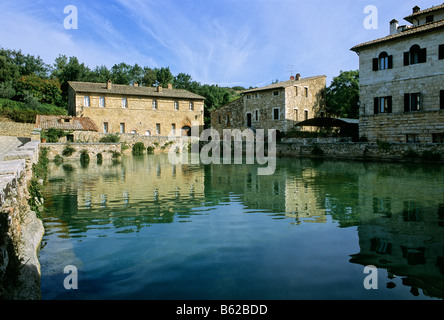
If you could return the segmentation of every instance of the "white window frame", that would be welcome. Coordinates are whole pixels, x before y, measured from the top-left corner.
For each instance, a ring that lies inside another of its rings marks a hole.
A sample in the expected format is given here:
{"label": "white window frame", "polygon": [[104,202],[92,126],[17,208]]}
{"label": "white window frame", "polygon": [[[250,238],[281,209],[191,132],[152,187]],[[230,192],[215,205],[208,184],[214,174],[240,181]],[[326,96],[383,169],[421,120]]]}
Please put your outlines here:
{"label": "white window frame", "polygon": [[126,109],[127,107],[128,109],[128,101],[126,97],[123,97],[122,100],[122,108]]}
{"label": "white window frame", "polygon": [[154,99],[152,102],[152,109],[154,110],[158,110],[158,100]]}
{"label": "white window frame", "polygon": [[174,101],[174,110],[178,111],[179,109],[179,102],[178,101]]}
{"label": "white window frame", "polygon": [[174,135],[176,134],[176,125],[174,122],[171,126],[171,130],[173,136]]}
{"label": "white window frame", "polygon": [[105,108],[106,106],[106,104],[105,97],[101,96],[100,98],[99,96],[99,107]]}
{"label": "white window frame", "polygon": [[161,131],[161,124],[160,123],[156,123],[156,134],[159,135],[160,135]]}
{"label": "white window frame", "polygon": [[194,103],[195,102],[191,101],[189,103],[189,109],[190,111],[194,111]]}
{"label": "white window frame", "polygon": [[84,96],[84,107],[90,107],[90,97],[88,96]]}
{"label": "white window frame", "polygon": [[[276,107],[272,109],[272,120],[277,121],[281,120],[280,119],[280,108],[278,107]],[[278,110],[278,115],[277,120],[275,117],[275,110]]]}
{"label": "white window frame", "polygon": [[120,132],[121,134],[125,133],[125,123],[120,123]]}
{"label": "white window frame", "polygon": [[108,122],[103,122],[103,129],[104,133],[108,133],[109,131],[109,126]]}

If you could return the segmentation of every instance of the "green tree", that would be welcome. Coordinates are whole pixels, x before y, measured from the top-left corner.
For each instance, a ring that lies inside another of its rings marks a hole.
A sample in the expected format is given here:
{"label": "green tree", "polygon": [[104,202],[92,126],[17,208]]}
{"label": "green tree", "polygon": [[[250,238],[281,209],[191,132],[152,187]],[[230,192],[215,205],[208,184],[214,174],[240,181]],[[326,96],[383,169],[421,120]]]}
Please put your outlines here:
{"label": "green tree", "polygon": [[148,67],[144,67],[143,70],[143,75],[141,84],[148,87],[151,87],[156,84],[157,78],[157,74],[156,76],[157,70],[158,69],[153,69]]}
{"label": "green tree", "polygon": [[359,108],[358,104],[359,100],[359,70],[353,71],[340,71],[339,76],[335,77],[330,85],[326,90],[326,110],[329,115],[344,118],[359,118]]}
{"label": "green tree", "polygon": [[191,87],[192,83],[192,79],[191,75],[183,73],[180,73],[176,75],[173,80],[173,84],[176,89],[184,89],[188,90]]}
{"label": "green tree", "polygon": [[62,92],[60,88],[60,82],[56,79],[45,79],[33,74],[29,75],[23,76],[17,81],[17,94],[22,97],[26,91],[37,99],[39,103],[44,103],[57,105],[61,105],[62,99]]}
{"label": "green tree", "polygon": [[164,68],[163,66],[162,68],[157,70],[156,75],[157,84],[163,87],[167,87],[168,84],[172,84],[173,78],[174,78],[169,68],[169,67]]}
{"label": "green tree", "polygon": [[113,83],[125,85],[129,85],[131,80],[131,77],[130,72],[132,67],[128,64],[127,64],[123,62],[122,63],[114,65],[111,69],[111,79]]}

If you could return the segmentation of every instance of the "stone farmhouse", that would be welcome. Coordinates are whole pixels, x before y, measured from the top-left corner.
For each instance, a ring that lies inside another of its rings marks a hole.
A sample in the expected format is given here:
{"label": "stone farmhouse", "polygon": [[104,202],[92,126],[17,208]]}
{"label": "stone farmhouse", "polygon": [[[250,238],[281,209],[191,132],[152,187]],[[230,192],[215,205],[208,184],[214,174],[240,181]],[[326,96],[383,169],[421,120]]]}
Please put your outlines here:
{"label": "stone farmhouse", "polygon": [[275,129],[279,132],[287,132],[297,127],[298,123],[311,118],[324,116],[325,101],[323,96],[326,86],[326,76],[316,76],[302,79],[298,73],[295,77],[291,76],[290,80],[276,83],[268,86],[247,90],[242,93],[242,97],[212,112],[211,117],[211,127],[219,132],[222,138],[223,133],[223,129],[238,129],[243,130],[247,128],[255,129]]}
{"label": "stone farmhouse", "polygon": [[400,26],[398,21],[394,19],[390,23],[390,35],[358,45],[350,49],[359,55],[360,87],[360,137],[365,136],[370,141],[376,141],[426,143],[444,143],[444,4],[422,10],[416,6],[411,14],[403,19],[411,24]]}
{"label": "stone farmhouse", "polygon": [[53,128],[62,130],[68,133],[68,134],[60,139],[59,142],[71,142],[78,141],[80,136],[85,133],[98,132],[98,127],[90,118],[86,117],[74,117],[70,116],[50,115],[36,115],[36,128],[41,130],[45,130]]}
{"label": "stone farmhouse", "polygon": [[69,82],[69,94],[68,113],[73,116],[80,117],[89,117],[98,127],[99,133],[130,133],[151,136],[183,136],[190,135],[192,126],[199,126],[199,133],[204,126],[204,97],[181,89],[175,89],[169,84],[167,88],[157,87],[143,87],[136,84],[131,86],[114,84],[109,81],[107,83]]}

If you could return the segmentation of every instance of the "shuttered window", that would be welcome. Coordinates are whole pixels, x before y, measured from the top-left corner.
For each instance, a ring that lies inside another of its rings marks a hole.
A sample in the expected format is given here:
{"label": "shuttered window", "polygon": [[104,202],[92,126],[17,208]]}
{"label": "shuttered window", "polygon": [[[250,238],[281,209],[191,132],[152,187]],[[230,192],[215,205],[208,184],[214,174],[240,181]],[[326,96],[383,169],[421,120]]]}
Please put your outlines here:
{"label": "shuttered window", "polygon": [[374,114],[387,113],[392,113],[392,98],[391,96],[388,96],[384,97],[378,97],[374,98]]}

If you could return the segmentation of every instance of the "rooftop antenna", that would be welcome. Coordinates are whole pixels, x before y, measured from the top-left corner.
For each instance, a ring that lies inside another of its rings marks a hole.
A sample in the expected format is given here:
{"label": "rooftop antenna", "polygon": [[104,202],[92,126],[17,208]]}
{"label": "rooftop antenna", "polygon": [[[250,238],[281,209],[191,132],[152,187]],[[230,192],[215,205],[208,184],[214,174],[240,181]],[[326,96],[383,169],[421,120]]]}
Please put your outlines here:
{"label": "rooftop antenna", "polygon": [[288,64],[287,66],[287,70],[289,71],[291,76],[294,76],[296,68],[296,66]]}

